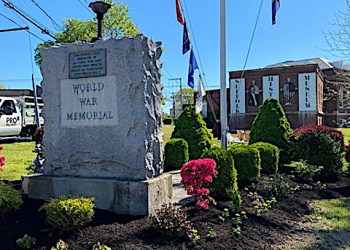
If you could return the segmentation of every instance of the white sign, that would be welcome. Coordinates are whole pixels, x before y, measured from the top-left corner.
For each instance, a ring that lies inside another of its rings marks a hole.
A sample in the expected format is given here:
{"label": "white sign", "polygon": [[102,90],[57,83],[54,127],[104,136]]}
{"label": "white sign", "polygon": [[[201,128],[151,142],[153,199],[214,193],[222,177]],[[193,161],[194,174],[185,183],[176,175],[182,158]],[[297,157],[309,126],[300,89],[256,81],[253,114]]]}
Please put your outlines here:
{"label": "white sign", "polygon": [[279,100],[279,76],[277,75],[273,75],[275,76],[264,76],[263,79],[263,101],[268,98],[273,98]]}
{"label": "white sign", "polygon": [[299,111],[316,111],[317,109],[317,101],[316,94],[317,96],[316,87],[316,73],[303,73],[305,74],[300,74],[298,75],[299,85]]}
{"label": "white sign", "polygon": [[243,78],[241,79],[230,79],[230,86],[231,108],[231,112],[229,113],[245,113],[245,79]]}
{"label": "white sign", "polygon": [[117,93],[116,76],[106,76],[104,77],[83,78],[77,79],[65,79],[60,81],[61,109],[61,126],[64,127],[100,126],[115,126],[117,123]]}

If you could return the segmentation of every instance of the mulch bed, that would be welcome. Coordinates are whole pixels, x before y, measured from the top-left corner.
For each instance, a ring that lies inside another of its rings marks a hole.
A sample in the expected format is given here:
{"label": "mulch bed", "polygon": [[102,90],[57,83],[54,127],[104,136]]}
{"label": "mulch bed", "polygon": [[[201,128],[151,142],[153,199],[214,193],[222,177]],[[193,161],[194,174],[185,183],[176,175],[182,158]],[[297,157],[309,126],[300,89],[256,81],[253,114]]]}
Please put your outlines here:
{"label": "mulch bed", "polygon": [[[345,197],[350,197],[350,176],[342,176],[337,182],[327,184],[325,189],[308,188],[299,190],[291,196],[280,201],[269,211],[259,216],[248,214],[248,219],[243,222],[240,235],[232,234],[232,223],[228,220],[223,222],[218,217],[227,203],[219,203],[215,206],[210,206],[209,211],[201,211],[191,206],[185,207],[191,220],[201,236],[201,238],[196,244],[182,239],[171,239],[163,237],[154,231],[150,226],[147,218],[143,217],[120,216],[106,211],[96,210],[94,221],[80,231],[72,233],[60,233],[56,231],[52,232],[51,228],[45,221],[44,213],[38,210],[44,202],[31,199],[24,199],[24,205],[19,211],[7,214],[4,220],[0,220],[0,249],[21,249],[15,244],[17,239],[27,234],[37,239],[36,249],[50,249],[60,238],[69,244],[69,249],[78,250],[90,250],[95,242],[101,242],[109,246],[113,249],[250,249],[272,249],[273,245],[283,243],[291,234],[302,233],[297,225],[309,220],[303,216],[311,213],[310,201],[318,199],[327,199]],[[210,239],[205,236],[211,227],[217,234],[216,238]]]}

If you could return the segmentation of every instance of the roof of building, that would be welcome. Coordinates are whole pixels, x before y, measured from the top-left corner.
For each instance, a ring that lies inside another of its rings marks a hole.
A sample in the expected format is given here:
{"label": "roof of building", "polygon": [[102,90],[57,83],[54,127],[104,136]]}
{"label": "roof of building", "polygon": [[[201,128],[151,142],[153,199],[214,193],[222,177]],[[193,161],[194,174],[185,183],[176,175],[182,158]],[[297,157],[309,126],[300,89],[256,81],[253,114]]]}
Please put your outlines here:
{"label": "roof of building", "polygon": [[310,64],[318,64],[321,70],[333,69],[337,69],[350,70],[350,63],[345,63],[345,62],[341,60],[333,61],[322,58],[312,58],[310,59],[294,60],[282,62],[266,66],[265,68],[281,67],[288,66],[294,66]]}

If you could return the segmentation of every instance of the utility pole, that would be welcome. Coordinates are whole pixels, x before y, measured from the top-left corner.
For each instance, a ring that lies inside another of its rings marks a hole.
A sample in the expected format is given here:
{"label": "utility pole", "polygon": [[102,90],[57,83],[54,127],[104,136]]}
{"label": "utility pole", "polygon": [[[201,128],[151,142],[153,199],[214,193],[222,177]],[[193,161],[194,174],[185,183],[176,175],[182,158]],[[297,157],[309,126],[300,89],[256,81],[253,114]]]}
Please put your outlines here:
{"label": "utility pole", "polygon": [[[172,78],[167,80],[172,81],[180,82],[179,83],[180,89],[180,109],[182,112],[183,105],[182,90],[182,78]],[[174,104],[172,105],[175,105],[175,95],[174,98]]]}
{"label": "utility pole", "polygon": [[226,0],[220,0],[220,108],[221,134],[221,148],[227,148],[227,101],[226,78]]}

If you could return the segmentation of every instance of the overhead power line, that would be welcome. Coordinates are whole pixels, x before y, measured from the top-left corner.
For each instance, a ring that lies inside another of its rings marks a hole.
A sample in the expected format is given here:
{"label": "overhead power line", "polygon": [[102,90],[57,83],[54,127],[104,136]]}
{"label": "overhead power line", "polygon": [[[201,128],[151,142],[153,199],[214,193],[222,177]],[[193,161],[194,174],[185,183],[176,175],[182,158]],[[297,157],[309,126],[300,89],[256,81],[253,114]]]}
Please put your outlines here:
{"label": "overhead power line", "polygon": [[[4,17],[6,19],[15,24],[19,27],[21,27],[21,25],[20,25],[16,22],[10,18],[0,13],[0,16]],[[27,32],[38,39],[44,42],[46,41],[44,40],[35,34],[29,31],[30,30],[24,30]]]}
{"label": "overhead power line", "polygon": [[62,27],[47,13],[35,0],[31,0],[31,2],[45,14],[51,21],[54,27],[57,31],[61,31],[62,29]]}
{"label": "overhead power line", "polygon": [[57,39],[47,28],[42,27],[42,25],[39,25],[37,21],[33,18],[26,14],[16,6],[14,4],[7,0],[2,0],[5,6],[11,9],[24,18],[36,27],[41,30],[42,33],[47,35],[51,37],[56,41],[58,41],[58,37]]}
{"label": "overhead power line", "polygon": [[87,7],[89,5],[87,1],[85,0],[83,1],[85,1],[87,5],[86,5],[80,0],[77,1],[88,11],[92,14],[94,14],[91,9]]}

